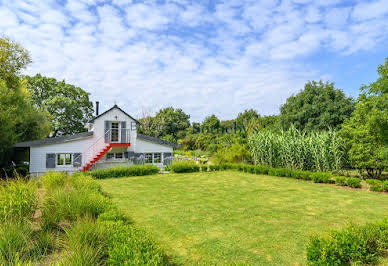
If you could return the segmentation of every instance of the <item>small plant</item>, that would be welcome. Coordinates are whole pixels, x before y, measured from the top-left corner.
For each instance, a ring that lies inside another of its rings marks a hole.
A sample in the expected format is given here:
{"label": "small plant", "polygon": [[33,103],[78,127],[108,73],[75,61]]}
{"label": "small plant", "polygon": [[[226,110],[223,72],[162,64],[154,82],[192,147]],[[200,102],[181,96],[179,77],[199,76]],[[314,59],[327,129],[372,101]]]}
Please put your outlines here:
{"label": "small plant", "polygon": [[357,178],[347,178],[346,183],[349,187],[356,188],[361,188],[361,179]]}
{"label": "small plant", "polygon": [[132,176],[139,176],[150,175],[158,173],[160,169],[157,166],[153,165],[135,165],[128,167],[124,167],[122,166],[113,168],[105,169],[101,169],[90,171],[89,173],[92,177],[97,179],[114,178]]}
{"label": "small plant", "polygon": [[182,173],[199,172],[200,170],[200,166],[194,162],[192,161],[174,161],[173,163],[169,165],[169,171],[176,173]]}
{"label": "small plant", "polygon": [[292,170],[291,173],[291,177],[298,179],[303,179],[304,171],[298,170]]}
{"label": "small plant", "polygon": [[366,182],[370,187],[371,192],[372,191],[381,192],[383,191],[383,182],[379,180],[373,179],[367,179]]}
{"label": "small plant", "polygon": [[220,166],[218,165],[209,165],[208,169],[209,167],[209,171],[219,171],[220,170]]}
{"label": "small plant", "polygon": [[347,178],[343,176],[337,176],[333,179],[335,179],[335,184],[339,186],[347,186]]}
{"label": "small plant", "polygon": [[384,192],[388,192],[388,179],[387,181],[383,181],[382,186],[382,188]]}
{"label": "small plant", "polygon": [[330,173],[322,172],[312,173],[311,177],[314,183],[333,183],[333,180],[331,179],[331,175]]}

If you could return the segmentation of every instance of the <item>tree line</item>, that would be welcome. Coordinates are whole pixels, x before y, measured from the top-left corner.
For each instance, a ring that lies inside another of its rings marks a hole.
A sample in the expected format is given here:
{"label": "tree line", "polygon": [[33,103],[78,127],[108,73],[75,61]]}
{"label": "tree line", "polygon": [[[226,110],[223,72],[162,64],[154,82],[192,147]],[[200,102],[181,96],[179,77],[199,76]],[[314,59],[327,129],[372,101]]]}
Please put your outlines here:
{"label": "tree line", "polygon": [[[361,169],[372,175],[378,175],[388,166],[388,58],[378,68],[379,77],[377,81],[361,87],[357,100],[347,96],[331,82],[317,81],[308,81],[300,92],[289,97],[281,107],[278,115],[263,116],[253,109],[248,109],[238,114],[233,120],[221,120],[214,114],[209,115],[202,121],[190,122],[190,116],[181,109],[172,107],[163,108],[154,114],[148,110],[144,110],[139,120],[141,123],[138,132],[180,144],[182,150],[199,157],[211,157],[214,161],[247,162],[254,162],[247,142],[250,136],[268,131],[275,133],[284,132],[291,128],[303,132],[311,132],[336,131],[343,138],[349,167]],[[33,76],[22,75],[21,73],[31,62],[30,53],[19,44],[7,38],[0,38],[0,123],[2,127],[0,134],[0,167],[8,166],[11,160],[15,159],[15,151],[12,147],[13,143],[77,133],[85,131],[84,124],[93,117],[93,106],[89,98],[89,93],[78,87],[40,74]],[[212,128],[222,129],[223,134],[212,133]],[[244,128],[235,132],[232,128]]]}

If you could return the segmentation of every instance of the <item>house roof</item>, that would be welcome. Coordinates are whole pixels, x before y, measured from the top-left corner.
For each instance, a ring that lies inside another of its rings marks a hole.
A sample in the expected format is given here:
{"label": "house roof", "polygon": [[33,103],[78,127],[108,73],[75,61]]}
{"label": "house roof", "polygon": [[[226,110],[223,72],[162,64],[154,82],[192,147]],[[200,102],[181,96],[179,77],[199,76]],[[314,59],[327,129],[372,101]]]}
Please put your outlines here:
{"label": "house roof", "polygon": [[82,133],[78,133],[78,134],[62,136],[60,137],[50,138],[39,140],[29,141],[18,143],[15,144],[14,147],[29,147],[34,146],[47,145],[61,143],[89,137],[93,136],[93,132],[84,132]]}
{"label": "house roof", "polygon": [[97,116],[96,116],[89,121],[89,123],[95,122],[93,121],[107,113],[113,109],[116,108],[122,112],[137,123],[138,124],[140,124],[140,122],[134,118],[124,111],[119,107],[115,104],[113,107],[100,114]]}
{"label": "house roof", "polygon": [[167,141],[154,137],[146,135],[140,134],[138,132],[137,137],[139,139],[140,139],[152,142],[159,144],[171,146],[176,148],[180,146],[176,143],[171,142]]}

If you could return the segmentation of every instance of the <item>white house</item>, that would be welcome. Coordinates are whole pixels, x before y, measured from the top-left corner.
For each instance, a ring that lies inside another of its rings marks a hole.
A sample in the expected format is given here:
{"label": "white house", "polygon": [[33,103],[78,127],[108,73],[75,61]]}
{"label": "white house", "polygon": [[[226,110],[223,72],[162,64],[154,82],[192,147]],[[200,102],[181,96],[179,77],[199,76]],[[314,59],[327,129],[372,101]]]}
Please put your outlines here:
{"label": "white house", "polygon": [[39,175],[50,170],[71,172],[91,170],[101,168],[106,168],[119,165],[148,164],[153,164],[163,167],[173,154],[173,147],[177,146],[176,144],[156,138],[137,133],[137,127],[140,123],[116,105],[102,114],[98,114],[98,104],[95,117],[84,126],[89,130],[86,132],[72,135],[18,143],[13,146],[18,147],[28,147],[30,150],[30,175]]}

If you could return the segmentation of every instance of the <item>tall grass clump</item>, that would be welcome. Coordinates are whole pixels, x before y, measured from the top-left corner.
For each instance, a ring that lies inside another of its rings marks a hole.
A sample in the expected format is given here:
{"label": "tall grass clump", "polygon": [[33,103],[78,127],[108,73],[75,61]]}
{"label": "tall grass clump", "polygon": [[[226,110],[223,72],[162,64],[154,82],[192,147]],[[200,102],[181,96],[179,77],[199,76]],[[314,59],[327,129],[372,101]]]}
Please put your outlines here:
{"label": "tall grass clump", "polygon": [[135,165],[127,167],[123,166],[115,167],[116,168],[101,169],[90,171],[89,173],[92,177],[97,179],[114,178],[122,177],[135,176],[139,176],[150,175],[158,173],[160,169],[157,166],[153,165]]}
{"label": "tall grass clump", "polygon": [[63,187],[66,181],[67,176],[65,172],[60,172],[50,171],[42,176],[41,179],[42,186],[48,191],[51,191],[58,188]]}
{"label": "tall grass clump", "polygon": [[16,221],[17,220],[27,219],[28,220],[32,218],[36,210],[37,206],[36,185],[33,181],[29,181],[18,178],[17,179],[8,181],[4,181],[3,183],[0,183],[0,221],[12,220]]}
{"label": "tall grass clump", "polygon": [[337,132],[333,130],[321,132],[309,132],[301,131],[292,126],[289,130],[283,130],[279,132],[274,132],[265,130],[251,135],[248,140],[248,144],[255,164],[264,165],[273,168],[286,168],[299,170],[318,171],[332,171],[341,169],[344,164],[345,158],[344,142]]}

